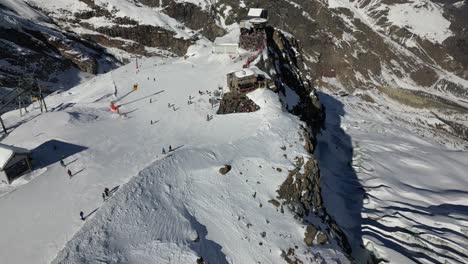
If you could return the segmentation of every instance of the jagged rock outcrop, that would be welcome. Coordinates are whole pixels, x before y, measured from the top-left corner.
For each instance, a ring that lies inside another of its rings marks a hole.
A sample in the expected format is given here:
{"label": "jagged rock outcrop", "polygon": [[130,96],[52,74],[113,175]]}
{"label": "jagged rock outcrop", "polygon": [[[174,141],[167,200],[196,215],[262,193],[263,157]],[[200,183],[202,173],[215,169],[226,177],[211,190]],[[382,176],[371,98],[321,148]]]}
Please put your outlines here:
{"label": "jagged rock outcrop", "polygon": [[468,49],[467,33],[464,29],[468,15],[468,4],[454,1],[426,1],[428,5],[404,7],[414,9],[416,13],[430,12],[435,9],[440,11],[450,23],[450,30],[453,34],[441,43],[420,36],[412,32],[411,26],[406,27],[393,24],[388,18],[389,8],[408,3],[413,1],[370,1],[358,0],[349,2],[349,8],[332,5],[323,0],[271,1],[264,0],[248,1],[245,7],[237,5],[237,0],[219,0],[218,6],[228,5],[232,8],[225,19],[238,21],[246,15],[248,8],[258,6],[266,9],[270,12],[269,24],[291,33],[300,41],[310,77],[314,81],[324,77],[336,77],[346,90],[366,89],[375,85],[395,85],[395,79],[403,78],[409,82],[414,82],[427,89],[440,79],[440,70],[446,70],[454,73],[463,78],[467,77],[468,63],[466,54]]}
{"label": "jagged rock outcrop", "polygon": [[212,41],[217,37],[224,35],[225,33],[224,29],[220,28],[215,22],[216,21],[216,17],[215,13],[207,10],[203,10],[198,6],[194,4],[190,3],[182,3],[170,1],[164,6],[164,12],[190,28],[198,31],[207,38]]}
{"label": "jagged rock outcrop", "polygon": [[[29,89],[23,85],[25,78],[41,81],[44,86],[44,90],[50,89],[69,88],[78,83],[80,71],[92,74],[106,71],[119,65],[118,60],[108,53],[101,47],[93,43],[84,40],[73,34],[60,30],[43,14],[37,13],[38,18],[24,18],[13,9],[0,6],[0,87],[20,88]],[[69,78],[68,82],[59,82],[59,76],[68,70]]]}
{"label": "jagged rock outcrop", "polygon": [[161,28],[148,25],[138,25],[130,27],[124,26],[103,27],[95,28],[96,31],[112,38],[121,38],[134,41],[144,46],[161,48],[172,52],[180,56],[184,55],[186,53],[187,49],[193,42],[192,40],[188,40],[176,37],[176,33]]}
{"label": "jagged rock outcrop", "polygon": [[[295,212],[298,217],[303,218],[313,212],[320,210],[322,206],[322,202],[320,194],[319,185],[320,177],[318,165],[316,160],[312,159],[305,161],[301,156],[296,159],[296,167],[294,170],[290,170],[287,178],[280,187],[278,191],[278,197],[284,200],[291,210]],[[305,171],[301,174],[301,170]]]}
{"label": "jagged rock outcrop", "polygon": [[219,173],[223,175],[225,175],[232,169],[231,165],[225,165],[219,169]]}
{"label": "jagged rock outcrop", "polygon": [[220,103],[217,113],[218,114],[242,113],[245,112],[254,112],[260,109],[258,105],[257,105],[244,94],[225,93]]}
{"label": "jagged rock outcrop", "polygon": [[307,225],[305,234],[304,241],[308,246],[312,246],[317,233],[318,232],[316,227],[312,225]]}
{"label": "jagged rock outcrop", "polygon": [[[320,181],[320,172],[317,161],[313,156],[316,143],[316,134],[322,129],[324,118],[324,111],[312,83],[308,81],[310,78],[306,64],[303,60],[299,42],[291,36],[287,36],[275,28],[267,28],[268,58],[264,60],[263,69],[268,72],[274,72],[273,76],[279,93],[286,96],[286,89],[291,89],[296,94],[298,99],[295,105],[288,109],[303,120],[308,127],[301,126],[301,139],[304,143],[304,147],[310,154],[312,158],[295,157],[295,169],[289,171],[287,177],[278,190],[278,196],[289,209],[295,213],[297,218],[305,222],[312,213],[320,218],[327,228],[326,232],[337,241],[346,253],[351,254],[351,247],[345,234],[328,213],[323,204]],[[312,245],[310,226],[304,238],[305,243]],[[321,230],[320,243],[327,243],[328,235]]]}

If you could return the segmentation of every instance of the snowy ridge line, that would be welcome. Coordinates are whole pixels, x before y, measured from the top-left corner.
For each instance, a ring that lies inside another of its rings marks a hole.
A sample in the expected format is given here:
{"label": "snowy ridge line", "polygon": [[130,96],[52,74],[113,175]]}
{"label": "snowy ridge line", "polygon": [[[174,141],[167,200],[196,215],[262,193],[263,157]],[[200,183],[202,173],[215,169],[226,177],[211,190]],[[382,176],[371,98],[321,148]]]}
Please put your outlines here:
{"label": "snowy ridge line", "polygon": [[[292,213],[280,210],[268,201],[275,198],[278,187],[284,180],[296,157],[309,157],[301,140],[299,127],[303,124],[298,118],[284,111],[277,94],[265,88],[247,94],[260,108],[257,112],[217,116],[206,122],[206,115],[214,115],[216,110],[210,106],[208,93],[198,94],[200,90],[218,90],[219,83],[225,83],[227,73],[242,67],[243,61],[232,61],[228,56],[211,54],[212,44],[203,40],[188,49],[188,58],[153,58],[140,61],[138,74],[131,63],[106,75],[98,76],[83,84],[67,91],[50,95],[46,99],[52,111],[29,119],[40,110],[31,110],[29,114],[20,118],[15,110],[2,116],[8,126],[19,124],[3,142],[33,149],[54,140],[58,152],[74,145],[77,150],[62,158],[43,156],[35,156],[45,169],[40,175],[28,175],[9,188],[0,185],[0,207],[3,212],[0,225],[5,227],[0,238],[0,253],[10,264],[57,262],[79,264],[88,260],[127,263],[194,263],[200,255],[212,263],[284,263],[282,252],[297,247],[296,256],[312,263],[339,259],[346,263],[346,258],[333,243],[308,248],[304,243],[304,226],[293,219]],[[118,87],[118,92],[130,90],[136,82],[138,90],[119,100],[126,106],[127,119],[120,119],[108,109],[115,92],[114,82]],[[118,187],[118,191],[102,205],[102,190],[107,187],[112,190]],[[170,144],[175,150],[169,158],[161,154],[162,148],[168,149]],[[227,164],[233,167],[225,176],[220,174],[219,169]],[[154,96],[152,102],[146,96],[162,90],[166,92]],[[88,218],[82,221],[78,215],[81,210]],[[70,178],[66,173],[68,169],[77,174]],[[59,164],[59,159],[65,159],[66,169]],[[175,105],[177,110],[167,107],[168,103]],[[193,104],[186,103],[191,95]],[[31,249],[25,253],[23,247]],[[22,226],[20,230],[13,227]]]}

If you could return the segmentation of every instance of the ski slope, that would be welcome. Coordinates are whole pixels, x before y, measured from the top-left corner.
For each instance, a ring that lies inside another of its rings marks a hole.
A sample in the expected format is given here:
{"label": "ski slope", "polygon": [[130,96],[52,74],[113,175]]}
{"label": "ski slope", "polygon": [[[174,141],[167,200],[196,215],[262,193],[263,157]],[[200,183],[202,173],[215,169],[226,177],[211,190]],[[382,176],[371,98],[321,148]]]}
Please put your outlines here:
{"label": "ski slope", "polygon": [[[3,117],[8,126],[15,128],[1,143],[33,149],[36,170],[14,182],[11,186],[0,185],[0,234],[0,255],[4,263],[142,263],[194,263],[200,255],[211,263],[283,263],[280,253],[296,247],[296,255],[311,262],[338,260],[346,264],[346,258],[332,245],[318,245],[307,249],[304,242],[304,226],[287,210],[283,213],[267,201],[276,197],[276,191],[294,165],[294,157],[309,157],[298,134],[301,121],[283,110],[277,95],[268,90],[258,90],[248,95],[261,107],[257,112],[215,116],[216,108],[211,107],[207,92],[200,96],[199,91],[213,91],[225,83],[226,73],[241,68],[242,61],[234,62],[225,55],[213,55],[209,42],[201,42],[190,48],[186,58],[148,59],[139,62],[138,72],[134,63],[97,77],[68,91],[51,95],[46,98],[50,112],[41,114],[39,109],[31,109],[28,114],[19,119],[17,111],[6,113]],[[58,162],[65,152],[64,162],[74,175],[70,178]],[[114,194],[105,203],[101,196],[105,186]],[[121,117],[108,109],[111,102],[120,105]],[[217,171],[226,164],[232,165],[232,170],[224,176]],[[167,152],[169,144],[176,150],[165,155],[161,153],[163,147]],[[79,211],[84,212],[87,221],[80,221]],[[206,115],[215,115],[211,121],[206,121]],[[194,104],[187,104],[190,95]],[[134,84],[138,84],[138,89],[133,91]]]}

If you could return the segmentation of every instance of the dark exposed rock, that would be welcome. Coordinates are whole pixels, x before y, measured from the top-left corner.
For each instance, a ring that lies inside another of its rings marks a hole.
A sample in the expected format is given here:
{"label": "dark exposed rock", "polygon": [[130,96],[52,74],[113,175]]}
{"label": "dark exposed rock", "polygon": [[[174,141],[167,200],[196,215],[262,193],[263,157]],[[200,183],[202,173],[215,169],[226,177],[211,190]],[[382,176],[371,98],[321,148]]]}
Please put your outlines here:
{"label": "dark exposed rock", "polygon": [[303,264],[304,262],[297,257],[295,253],[295,250],[291,248],[289,248],[287,252],[286,252],[282,250],[281,255],[282,258],[289,264]]}
{"label": "dark exposed rock", "polygon": [[283,199],[298,216],[302,218],[307,215],[313,210],[320,210],[322,203],[320,193],[317,189],[319,181],[319,169],[316,161],[310,158],[304,165],[304,173],[300,172],[301,168],[299,167],[293,170],[290,170],[287,178],[280,187],[278,191],[279,198]]}
{"label": "dark exposed rock", "polygon": [[188,40],[180,38],[175,37],[176,33],[172,32],[165,29],[153,26],[147,25],[136,25],[138,26],[128,27],[115,26],[108,28],[110,27],[100,27],[95,29],[96,31],[111,37],[119,37],[135,41],[142,45],[152,47],[162,48],[163,49],[168,50],[180,56],[184,55],[186,52],[188,47],[192,44],[192,40]]}
{"label": "dark exposed rock", "polygon": [[231,165],[224,165],[223,167],[219,169],[219,173],[223,175],[225,175],[232,169]]}
{"label": "dark exposed rock", "polygon": [[220,103],[219,110],[218,108],[217,114],[226,114],[235,113],[250,112],[254,112],[260,109],[258,105],[257,105],[245,95],[244,94],[236,95],[238,94],[229,93],[225,93]]}
{"label": "dark exposed rock", "polygon": [[[288,176],[278,190],[279,198],[284,200],[284,204],[294,213],[296,219],[301,220],[313,213],[319,216],[328,227],[332,235],[347,254],[351,254],[351,248],[346,236],[327,211],[323,204],[320,183],[320,173],[317,162],[313,157],[312,153],[314,151],[316,143],[316,134],[323,126],[324,116],[324,112],[312,83],[306,78],[307,72],[302,55],[303,48],[298,41],[271,28],[267,28],[267,36],[269,48],[269,57],[271,61],[264,64],[267,72],[276,71],[275,77],[278,89],[281,93],[284,85],[292,89],[300,98],[299,103],[291,110],[294,114],[300,116],[303,121],[307,124],[307,127],[301,127],[300,137],[304,143],[304,147],[312,156],[312,158],[305,160],[301,157],[296,159],[296,168],[289,171]],[[271,68],[272,65],[280,65],[279,68]],[[311,243],[309,238],[307,243]]]}
{"label": "dark exposed rock", "polygon": [[315,90],[311,83],[305,76],[304,62],[301,54],[302,47],[296,39],[286,36],[279,31],[267,26],[266,32],[267,34],[267,41],[269,49],[269,57],[271,61],[266,63],[266,68],[277,72],[274,78],[276,81],[276,86],[280,93],[285,93],[286,86],[293,90],[298,96],[300,100],[296,106],[292,109],[292,113],[301,117],[302,120],[318,129],[323,121],[323,113],[318,99],[315,94]]}
{"label": "dark exposed rock", "polygon": [[279,207],[280,206],[280,202],[275,199],[270,199],[272,200],[267,201],[276,207]]}
{"label": "dark exposed rock", "polygon": [[123,50],[131,53],[136,54],[147,56],[151,55],[150,53],[146,51],[144,46],[138,43],[132,42],[127,42],[123,40],[116,38],[112,38],[103,34],[83,34],[82,37],[86,39],[100,44],[104,46],[122,49]]}
{"label": "dark exposed rock", "polygon": [[308,225],[306,228],[305,236],[304,239],[304,243],[305,241],[306,245],[311,246],[313,245],[313,242],[317,233],[317,229],[316,227],[312,225]]}
{"label": "dark exposed rock", "polygon": [[179,3],[180,2],[171,1],[165,6],[164,11],[165,13],[174,18],[188,27],[194,30],[199,30],[201,34],[207,38],[212,41],[217,37],[224,35],[225,31],[215,24],[215,17],[214,13],[210,15],[207,11],[203,11],[200,7],[194,4],[185,2]]}
{"label": "dark exposed rock", "polygon": [[317,235],[317,242],[321,244],[324,244],[328,242],[328,236],[324,233],[320,231],[319,231]]}
{"label": "dark exposed rock", "polygon": [[438,79],[438,76],[436,72],[430,68],[428,67],[424,67],[426,68],[421,68],[415,71],[410,74],[411,78],[417,83],[422,86],[429,87],[433,85]]}

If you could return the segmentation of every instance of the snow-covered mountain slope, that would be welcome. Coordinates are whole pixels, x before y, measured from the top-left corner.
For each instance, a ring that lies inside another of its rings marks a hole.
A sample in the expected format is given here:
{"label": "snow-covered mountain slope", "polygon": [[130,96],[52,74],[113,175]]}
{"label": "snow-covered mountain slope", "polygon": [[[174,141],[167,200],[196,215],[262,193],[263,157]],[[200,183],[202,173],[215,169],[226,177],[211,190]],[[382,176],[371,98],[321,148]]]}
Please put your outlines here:
{"label": "snow-covered mountain slope", "polygon": [[[430,110],[440,117],[441,124],[447,121],[454,127],[461,127],[452,131],[466,131],[466,111],[448,115],[442,110],[449,109],[451,104],[460,104],[465,106],[468,101],[468,60],[466,56],[468,48],[466,30],[468,10],[465,4],[452,1],[425,1],[421,0],[401,1],[298,0],[290,1],[244,1],[245,5],[240,5],[238,0],[219,0],[217,7],[224,15],[225,21],[237,21],[243,18],[247,8],[257,4],[270,12],[269,23],[292,34],[297,39],[301,49],[301,59],[308,65],[303,71],[303,78],[313,82],[316,87],[324,86],[327,78],[335,79],[342,85],[338,88],[347,93],[357,91],[370,92],[383,89],[388,93],[400,93],[399,89],[408,89],[401,93],[417,93],[423,98],[431,98],[446,106]],[[402,12],[392,12],[392,23],[389,19],[389,11],[394,9]],[[437,36],[438,41],[434,41],[424,35]],[[415,23],[422,20],[427,17],[427,23]],[[456,133],[461,137],[465,137],[466,132]],[[432,107],[421,106],[423,112]],[[402,15],[397,20],[396,14]],[[409,30],[418,31],[419,35]],[[328,88],[333,90],[337,86]]]}
{"label": "snow-covered mountain slope", "polygon": [[67,89],[76,85],[82,80],[88,78],[93,74],[105,72],[119,64],[117,60],[107,53],[100,47],[92,43],[85,41],[74,35],[63,31],[48,17],[39,11],[32,8],[23,1],[0,0],[0,88],[14,88],[19,87],[26,90],[31,84],[27,85],[25,79],[30,78],[35,79],[43,85],[45,90]]}
{"label": "snow-covered mountain slope", "polygon": [[27,0],[27,2],[36,8],[44,11],[62,28],[74,32],[84,38],[98,43],[108,48],[108,50],[122,60],[127,60],[134,54],[146,56],[153,56],[184,55],[188,47],[198,38],[207,37],[213,40],[217,36],[223,32],[208,15],[207,1],[145,1],[113,0],[81,1],[67,0],[59,1]]}
{"label": "snow-covered mountain slope", "polygon": [[393,1],[384,1],[380,0],[372,1],[367,1],[331,0],[327,2],[331,8],[337,8],[341,7],[355,10],[366,21],[376,27],[376,29],[383,32],[390,33],[392,27],[398,27],[407,29],[411,33],[435,43],[441,43],[454,34],[450,29],[451,22],[444,17],[442,5],[429,0]]}
{"label": "snow-covered mountain slope", "polygon": [[46,92],[61,89],[67,89],[76,85],[93,75],[106,72],[128,61],[135,56],[184,56],[188,47],[198,39],[206,37],[213,40],[217,36],[222,35],[225,31],[217,26],[214,20],[210,18],[210,9],[205,1],[184,2],[176,1],[129,1],[125,0],[71,1],[0,0],[0,48],[0,88],[29,88],[31,82],[40,82]]}
{"label": "snow-covered mountain slope", "polygon": [[[17,112],[9,112],[3,116],[8,126],[17,127],[1,142],[34,149],[36,171],[14,182],[12,186],[1,185],[3,194],[0,198],[1,219],[0,255],[6,263],[48,263],[55,258],[55,263],[193,263],[200,256],[213,263],[284,263],[284,257],[301,259],[305,263],[340,261],[345,264],[348,260],[332,239],[327,244],[308,247],[303,243],[305,227],[289,210],[278,207],[268,201],[276,198],[279,185],[287,178],[288,170],[296,168],[296,158],[311,159],[305,149],[298,118],[287,113],[280,103],[277,95],[268,90],[258,90],[248,95],[261,109],[256,112],[214,116],[210,122],[206,117],[215,113],[209,102],[210,96],[205,91],[212,92],[225,83],[226,72],[241,68],[243,61],[233,62],[227,55],[212,55],[210,43],[203,42],[189,49],[187,59],[149,59],[142,61],[137,72],[134,64],[127,65],[109,73],[95,78],[66,92],[53,94],[46,98],[50,112],[41,115],[38,109],[32,110],[20,120]],[[101,193],[105,187],[117,190],[106,202],[102,201]],[[123,119],[108,109],[111,100],[120,106]],[[65,154],[65,163],[74,175],[70,178],[58,162]],[[224,176],[217,171],[227,163],[233,168]],[[167,152],[170,144],[174,150],[166,155],[160,153],[163,147]],[[88,219],[83,222],[79,217],[81,210]],[[190,95],[194,104],[187,104]],[[133,91],[136,82],[139,89]]]}
{"label": "snow-covered mountain slope", "polygon": [[[463,146],[463,142],[455,138],[450,139],[446,137],[442,140],[435,135],[411,125],[413,121],[404,106],[389,102],[385,104],[376,103],[366,102],[360,96],[336,97],[322,93],[320,97],[327,110],[326,128],[320,136],[316,154],[321,169],[322,187],[326,207],[352,241],[360,241],[369,250],[376,254],[376,259],[385,260],[391,263],[466,263],[468,259],[468,209],[468,180],[465,175],[468,164],[468,151],[454,150]],[[359,260],[367,257],[356,255],[360,249],[356,249],[354,255]],[[430,118],[422,116],[417,117],[427,122],[431,122]],[[443,141],[446,146],[439,144]]]}

